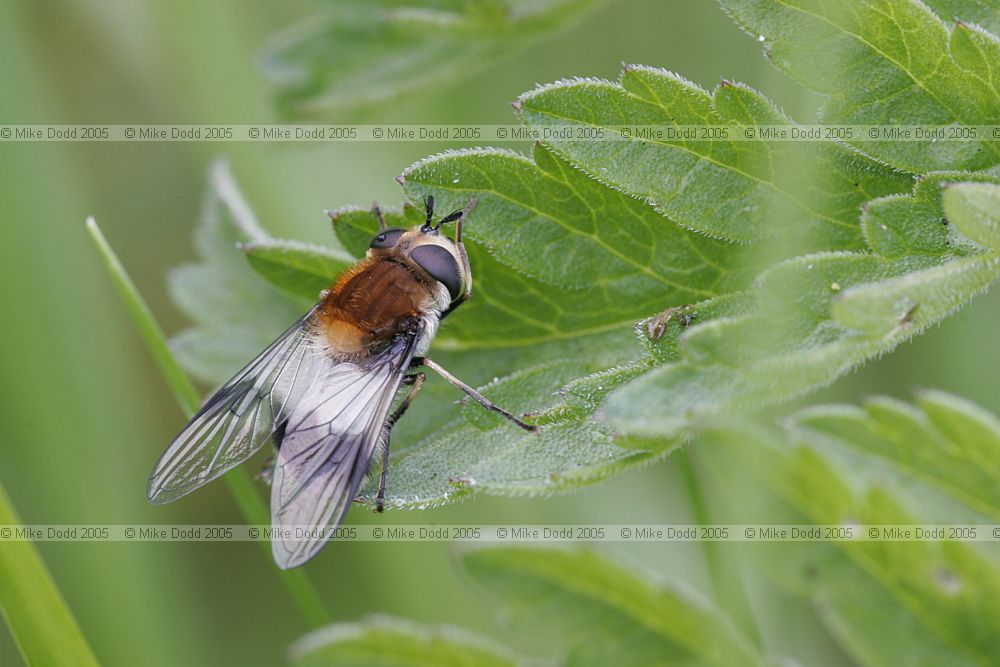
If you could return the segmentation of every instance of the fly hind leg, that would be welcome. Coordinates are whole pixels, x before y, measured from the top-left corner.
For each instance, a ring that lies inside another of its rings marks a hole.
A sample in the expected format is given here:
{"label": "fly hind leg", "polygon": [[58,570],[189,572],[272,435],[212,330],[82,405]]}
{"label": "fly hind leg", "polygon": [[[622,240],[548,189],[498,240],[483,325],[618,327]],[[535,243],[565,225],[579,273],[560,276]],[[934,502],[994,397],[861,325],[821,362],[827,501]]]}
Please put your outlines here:
{"label": "fly hind leg", "polygon": [[268,486],[271,486],[272,482],[275,463],[275,456],[271,455],[265,460],[260,471],[254,476],[254,479],[262,482]]}
{"label": "fly hind leg", "polygon": [[401,383],[411,385],[410,391],[392,414],[388,416],[383,426],[383,436],[384,444],[382,452],[381,469],[376,500],[376,512],[384,512],[384,505],[391,431],[396,422],[401,418],[422,386],[426,378],[425,374],[421,372],[405,376]]}

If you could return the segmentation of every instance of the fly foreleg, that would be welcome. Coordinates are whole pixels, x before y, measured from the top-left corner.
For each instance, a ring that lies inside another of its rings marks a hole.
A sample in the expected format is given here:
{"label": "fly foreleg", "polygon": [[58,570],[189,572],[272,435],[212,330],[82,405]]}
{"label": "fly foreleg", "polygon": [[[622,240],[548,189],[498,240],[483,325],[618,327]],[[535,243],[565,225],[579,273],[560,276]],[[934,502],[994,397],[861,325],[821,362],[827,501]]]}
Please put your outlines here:
{"label": "fly foreleg", "polygon": [[381,462],[381,469],[376,500],[376,512],[383,512],[386,486],[391,431],[396,422],[401,418],[422,386],[426,378],[425,374],[421,372],[405,376],[401,383],[411,385],[410,391],[392,414],[388,416],[383,426],[383,435],[384,443]]}
{"label": "fly foreleg", "polygon": [[425,357],[413,359],[413,365],[424,365],[433,370],[448,382],[462,391],[486,409],[502,416],[526,431],[536,433],[540,430],[539,426],[528,424],[504,409],[496,405],[473,388],[454,376],[431,359]]}

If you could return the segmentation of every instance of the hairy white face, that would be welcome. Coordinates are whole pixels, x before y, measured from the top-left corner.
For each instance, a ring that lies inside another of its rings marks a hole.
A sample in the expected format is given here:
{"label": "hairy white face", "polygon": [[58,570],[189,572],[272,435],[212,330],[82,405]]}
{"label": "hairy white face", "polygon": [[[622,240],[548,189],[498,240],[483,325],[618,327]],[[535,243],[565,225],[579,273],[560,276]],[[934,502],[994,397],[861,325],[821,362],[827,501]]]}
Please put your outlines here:
{"label": "hairy white face", "polygon": [[405,263],[423,276],[444,286],[453,302],[461,295],[467,283],[467,279],[455,244],[436,229],[428,229],[418,226],[408,230],[400,229],[388,229],[379,233],[371,242],[369,254],[394,259]]}

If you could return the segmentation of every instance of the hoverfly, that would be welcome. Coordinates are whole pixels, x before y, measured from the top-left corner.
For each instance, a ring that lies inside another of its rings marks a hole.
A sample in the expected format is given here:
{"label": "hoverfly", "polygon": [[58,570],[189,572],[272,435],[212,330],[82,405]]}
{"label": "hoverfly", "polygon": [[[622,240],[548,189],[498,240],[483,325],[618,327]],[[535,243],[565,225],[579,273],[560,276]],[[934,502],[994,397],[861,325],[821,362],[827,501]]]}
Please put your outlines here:
{"label": "hoverfly", "polygon": [[[146,488],[149,501],[159,504],[173,501],[215,479],[250,457],[270,440],[277,448],[272,475],[271,503],[272,525],[280,529],[272,539],[273,556],[283,570],[303,564],[315,555],[347,513],[377,456],[381,461],[375,509],[383,511],[391,431],[423,384],[426,375],[412,370],[422,365],[430,368],[485,407],[529,431],[537,430],[487,399],[425,356],[441,321],[472,295],[472,275],[462,238],[462,225],[475,205],[475,200],[433,224],[434,199],[427,197],[425,223],[410,229],[388,228],[377,205],[372,208],[380,227],[364,259],[340,275],[309,311],[215,393],[170,444],[154,466]],[[454,242],[441,233],[443,224],[456,223]],[[393,401],[403,384],[410,390],[393,411]],[[306,529],[298,537],[291,528]]]}

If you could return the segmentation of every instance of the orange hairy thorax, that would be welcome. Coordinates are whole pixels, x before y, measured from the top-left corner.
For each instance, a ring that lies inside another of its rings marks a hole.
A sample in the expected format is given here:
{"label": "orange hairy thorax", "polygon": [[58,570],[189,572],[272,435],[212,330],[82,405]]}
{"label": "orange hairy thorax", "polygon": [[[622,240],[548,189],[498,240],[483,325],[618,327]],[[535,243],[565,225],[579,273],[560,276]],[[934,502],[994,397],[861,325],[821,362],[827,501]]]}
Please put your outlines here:
{"label": "orange hairy thorax", "polygon": [[330,290],[319,310],[318,319],[320,330],[333,350],[348,356],[364,355],[377,345],[393,338],[401,329],[402,322],[423,313],[433,299],[431,287],[412,270],[397,262],[378,258],[368,258],[342,274]]}

